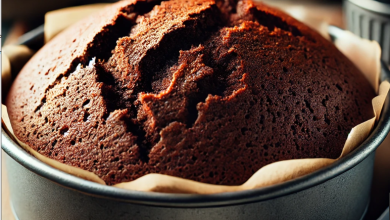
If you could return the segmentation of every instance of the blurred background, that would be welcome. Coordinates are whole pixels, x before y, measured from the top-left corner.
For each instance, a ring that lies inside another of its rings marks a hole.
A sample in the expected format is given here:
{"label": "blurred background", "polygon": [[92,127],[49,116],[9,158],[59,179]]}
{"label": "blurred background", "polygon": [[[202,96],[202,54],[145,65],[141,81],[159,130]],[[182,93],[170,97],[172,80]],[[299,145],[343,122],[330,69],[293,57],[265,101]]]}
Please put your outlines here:
{"label": "blurred background", "polygon": [[3,0],[2,3],[2,45],[9,44],[15,42],[19,36],[43,24],[44,22],[44,16],[46,12],[66,7],[82,5],[95,3],[99,3],[116,2],[112,0],[63,0],[59,1],[37,0],[33,1],[29,0]]}
{"label": "blurred background", "polygon": [[[310,21],[310,24],[314,25],[323,22],[343,28],[351,31],[357,35],[379,42],[382,48],[382,59],[384,63],[390,67],[390,0],[264,0],[265,3],[280,8],[300,20]],[[115,2],[115,0],[63,0],[59,1],[39,0],[2,0],[2,45],[16,44],[22,35],[28,32],[31,34],[26,37],[34,37],[35,42],[29,46],[36,51],[44,42],[43,35],[42,35],[45,13],[54,10],[66,7],[97,3],[106,3]],[[390,136],[377,151],[372,191],[371,203],[364,220],[378,219],[389,219],[387,210],[387,216],[382,215],[389,205],[390,195]],[[2,177],[2,219],[14,219],[9,205],[8,196],[8,188],[5,173],[3,168]]]}

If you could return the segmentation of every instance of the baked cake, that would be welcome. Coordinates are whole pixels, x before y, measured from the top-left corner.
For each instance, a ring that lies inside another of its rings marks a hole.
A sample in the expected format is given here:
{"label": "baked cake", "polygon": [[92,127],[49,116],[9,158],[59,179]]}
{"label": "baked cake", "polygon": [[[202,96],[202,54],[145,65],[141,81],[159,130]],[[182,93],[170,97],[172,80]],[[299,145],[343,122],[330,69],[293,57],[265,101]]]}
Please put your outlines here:
{"label": "baked cake", "polygon": [[119,2],[67,29],[45,45],[24,67],[13,84],[6,101],[15,134],[22,141],[49,158],[93,172],[110,185],[133,180],[149,173],[161,173],[207,183],[232,185],[243,183],[260,168],[272,162],[296,158],[337,158],[352,127],[368,119],[373,115],[371,104],[374,93],[367,80],[355,66],[329,42],[312,29],[280,11],[262,4],[255,4],[251,1],[221,0],[174,0],[168,1],[128,0]]}

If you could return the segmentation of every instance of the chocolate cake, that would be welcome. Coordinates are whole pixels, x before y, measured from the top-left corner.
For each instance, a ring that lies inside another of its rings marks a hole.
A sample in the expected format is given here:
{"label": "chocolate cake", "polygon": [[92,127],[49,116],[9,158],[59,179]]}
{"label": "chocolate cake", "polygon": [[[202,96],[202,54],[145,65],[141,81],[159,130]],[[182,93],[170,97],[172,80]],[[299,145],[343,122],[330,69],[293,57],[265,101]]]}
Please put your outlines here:
{"label": "chocolate cake", "polygon": [[372,116],[371,100],[374,96],[374,91],[359,70],[329,42],[313,30],[280,11],[262,4],[256,5],[250,1],[224,0],[174,0],[168,1],[129,0],[121,1],[67,29],[44,46],[24,67],[13,84],[6,102],[15,134],[22,141],[49,158],[93,172],[110,185],[136,179],[148,173],[160,173],[212,184],[242,184],[260,168],[272,162],[296,158],[337,158],[340,154],[350,129]]}

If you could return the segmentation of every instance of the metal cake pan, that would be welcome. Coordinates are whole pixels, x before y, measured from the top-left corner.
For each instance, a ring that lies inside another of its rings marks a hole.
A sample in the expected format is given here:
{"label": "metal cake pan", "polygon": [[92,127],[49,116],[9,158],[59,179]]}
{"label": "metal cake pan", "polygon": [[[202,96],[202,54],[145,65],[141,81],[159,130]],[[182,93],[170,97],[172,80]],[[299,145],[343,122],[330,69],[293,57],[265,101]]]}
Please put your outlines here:
{"label": "metal cake pan", "polygon": [[[325,168],[305,176],[283,183],[263,188],[236,192],[205,195],[172,194],[131,191],[103,185],[87,181],[55,169],[41,162],[29,154],[20,147],[2,130],[2,147],[7,154],[6,162],[10,191],[11,206],[17,219],[24,220],[71,219],[181,219],[302,219],[362,219],[369,203],[371,182],[373,170],[375,151],[390,131],[390,96],[388,96],[380,118],[370,136],[356,149],[345,157]],[[381,81],[390,79],[390,71],[383,65]],[[328,30],[334,39],[340,33],[337,28],[333,27]]]}

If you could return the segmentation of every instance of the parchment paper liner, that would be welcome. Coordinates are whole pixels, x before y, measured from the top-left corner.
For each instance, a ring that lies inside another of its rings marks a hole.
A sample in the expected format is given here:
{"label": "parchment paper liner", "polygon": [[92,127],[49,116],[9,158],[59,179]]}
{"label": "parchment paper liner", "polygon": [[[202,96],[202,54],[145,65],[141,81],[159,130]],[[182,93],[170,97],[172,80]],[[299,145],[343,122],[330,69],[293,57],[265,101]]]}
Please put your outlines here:
{"label": "parchment paper liner", "polygon": [[[343,157],[360,145],[368,136],[372,130],[376,121],[378,120],[386,97],[390,88],[390,83],[384,81],[379,87],[380,61],[379,63],[381,53],[378,43],[362,39],[347,31],[343,32],[334,44],[362,71],[369,81],[372,86],[379,95],[374,98],[372,102],[375,117],[364,122],[354,127],[351,131],[346,141],[340,157],[336,159],[320,158],[315,158],[297,159],[274,162],[263,167],[254,174],[244,184],[237,186],[231,186],[207,184],[177,177],[160,174],[148,174],[133,181],[116,184],[115,187],[132,190],[145,191],[175,193],[209,194],[238,191],[263,187],[272,185],[294,179],[318,170],[330,164]],[[93,173],[82,169],[63,164],[40,154],[25,144],[20,141],[14,136],[6,108],[3,104],[2,107],[2,125],[11,136],[14,139],[26,150],[41,161],[57,169],[84,179],[103,184],[106,183]],[[56,18],[55,13],[49,13],[46,17],[46,23],[53,24],[53,22],[48,22],[48,17]],[[74,15],[75,11],[83,12],[77,7],[77,10],[63,9]],[[44,32],[52,33],[51,27],[47,26]],[[324,23],[319,23],[318,28],[324,31]],[[50,34],[46,36],[47,40],[56,34]],[[64,14],[57,17],[57,22],[59,17],[63,18]],[[2,53],[7,54],[5,47]],[[94,5],[92,10],[97,10]],[[59,10],[60,14],[65,11]],[[81,6],[85,8],[90,6]]]}

